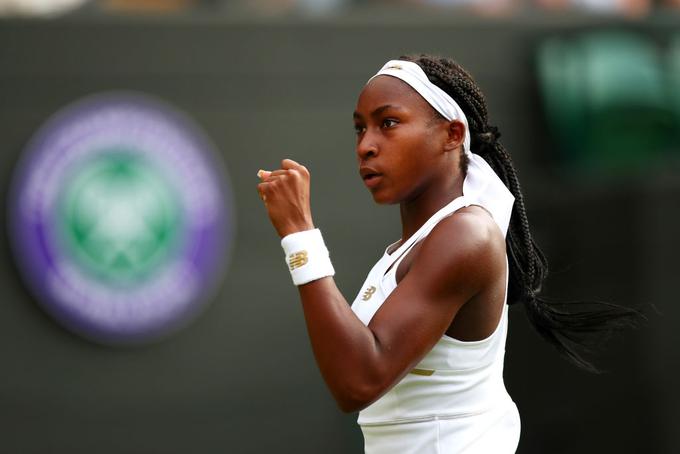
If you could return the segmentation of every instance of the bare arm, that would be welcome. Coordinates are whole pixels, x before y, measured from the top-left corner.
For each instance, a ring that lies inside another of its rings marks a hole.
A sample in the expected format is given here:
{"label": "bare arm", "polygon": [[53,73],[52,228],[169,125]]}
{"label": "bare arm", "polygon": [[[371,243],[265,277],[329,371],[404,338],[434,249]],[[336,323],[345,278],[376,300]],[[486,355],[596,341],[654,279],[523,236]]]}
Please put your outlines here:
{"label": "bare arm", "polygon": [[[326,382],[339,405],[345,411],[355,411],[364,408],[381,396],[414,367],[442,336],[463,304],[479,292],[498,270],[498,265],[505,255],[486,219],[475,214],[461,213],[442,220],[424,241],[408,272],[376,313],[367,327],[356,317],[330,277],[321,279],[299,286],[308,332],[317,363]],[[299,193],[308,193],[309,175],[303,167],[292,161],[284,161],[281,167],[291,166],[294,176],[278,178],[279,183],[272,185],[278,175],[287,175],[291,173],[272,173],[274,179],[265,178],[258,188],[265,201],[271,220],[280,236],[314,227],[308,208],[292,208],[280,202],[279,194],[285,194],[286,200],[301,200]],[[299,185],[301,189],[290,189]]]}

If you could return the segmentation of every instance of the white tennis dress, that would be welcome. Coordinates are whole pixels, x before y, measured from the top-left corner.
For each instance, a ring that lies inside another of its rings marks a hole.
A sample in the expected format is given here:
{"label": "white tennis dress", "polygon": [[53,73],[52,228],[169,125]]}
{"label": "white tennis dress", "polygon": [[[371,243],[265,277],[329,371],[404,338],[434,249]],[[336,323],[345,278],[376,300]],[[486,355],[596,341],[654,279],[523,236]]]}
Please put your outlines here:
{"label": "white tennis dress", "polygon": [[[502,376],[508,320],[508,306],[504,303],[501,319],[493,334],[484,340],[466,342],[444,335],[414,369],[378,400],[359,413],[358,422],[365,437],[365,454],[503,454],[516,452],[520,434],[520,422],[518,410],[506,390]],[[366,326],[397,284],[395,274],[399,263],[417,242],[425,238],[437,223],[460,208],[472,204],[480,204],[478,198],[460,196],[432,216],[416,233],[390,254],[386,252],[370,272],[352,306],[354,312]],[[508,224],[501,220],[499,226],[505,234]],[[507,276],[506,272],[506,304],[507,300]]]}

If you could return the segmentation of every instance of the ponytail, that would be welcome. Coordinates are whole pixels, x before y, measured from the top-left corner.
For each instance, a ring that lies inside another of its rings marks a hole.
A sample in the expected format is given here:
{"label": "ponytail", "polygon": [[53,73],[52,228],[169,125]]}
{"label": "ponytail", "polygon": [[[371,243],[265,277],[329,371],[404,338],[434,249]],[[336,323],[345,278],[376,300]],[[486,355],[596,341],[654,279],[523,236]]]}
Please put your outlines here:
{"label": "ponytail", "polygon": [[508,304],[523,304],[528,318],[535,330],[565,357],[580,368],[593,372],[600,372],[596,367],[582,356],[581,351],[588,351],[593,339],[604,340],[613,332],[628,326],[634,326],[643,317],[638,311],[610,303],[595,301],[555,302],[540,295],[542,285],[548,274],[548,265],[546,257],[536,243],[531,233],[524,200],[517,174],[510,156],[499,140],[500,134],[497,128],[488,125],[486,101],[483,94],[470,75],[453,60],[425,55],[399,57],[418,64],[432,82],[450,95],[460,105],[467,117],[471,136],[471,149],[485,159],[515,197],[515,202],[506,239],[506,245],[510,270],[508,290]]}

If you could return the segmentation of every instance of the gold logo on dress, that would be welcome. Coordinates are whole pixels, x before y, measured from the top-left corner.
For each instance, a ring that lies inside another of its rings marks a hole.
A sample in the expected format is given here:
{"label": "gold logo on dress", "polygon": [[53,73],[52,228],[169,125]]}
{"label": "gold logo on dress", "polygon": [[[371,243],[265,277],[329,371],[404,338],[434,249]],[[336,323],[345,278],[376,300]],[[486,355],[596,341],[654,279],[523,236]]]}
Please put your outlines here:
{"label": "gold logo on dress", "polygon": [[362,297],[363,302],[364,301],[367,301],[372,297],[376,290],[376,287],[372,286],[371,286],[367,288]]}
{"label": "gold logo on dress", "polygon": [[308,252],[305,250],[297,252],[290,254],[289,259],[289,267],[291,271],[295,269],[303,266],[308,263]]}
{"label": "gold logo on dress", "polygon": [[435,371],[436,370],[424,369],[415,368],[410,371],[411,375],[412,374],[424,376],[432,376]]}

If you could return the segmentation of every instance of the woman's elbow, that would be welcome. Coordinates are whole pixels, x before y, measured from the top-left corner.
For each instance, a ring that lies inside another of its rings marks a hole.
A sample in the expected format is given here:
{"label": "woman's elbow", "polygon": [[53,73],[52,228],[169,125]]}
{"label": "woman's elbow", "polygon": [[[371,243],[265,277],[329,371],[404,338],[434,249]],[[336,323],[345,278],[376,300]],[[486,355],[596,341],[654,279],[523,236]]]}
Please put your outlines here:
{"label": "woman's elbow", "polygon": [[369,405],[363,401],[359,401],[348,399],[337,399],[336,397],[336,402],[340,410],[344,413],[354,413],[358,412],[362,410]]}
{"label": "woman's elbow", "polygon": [[383,392],[383,387],[372,384],[365,384],[358,386],[348,387],[339,392],[334,393],[335,400],[340,410],[345,413],[353,413],[363,410],[379,398]]}

